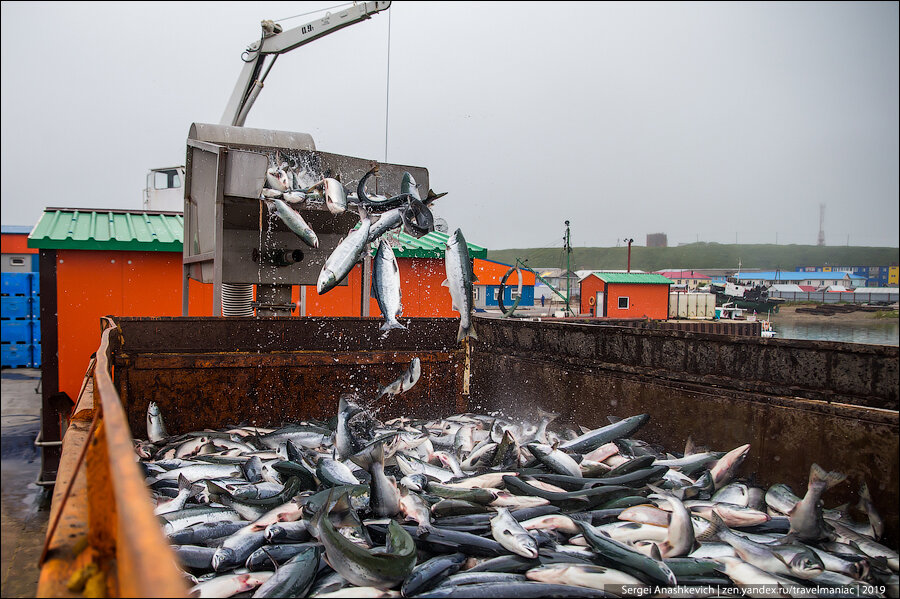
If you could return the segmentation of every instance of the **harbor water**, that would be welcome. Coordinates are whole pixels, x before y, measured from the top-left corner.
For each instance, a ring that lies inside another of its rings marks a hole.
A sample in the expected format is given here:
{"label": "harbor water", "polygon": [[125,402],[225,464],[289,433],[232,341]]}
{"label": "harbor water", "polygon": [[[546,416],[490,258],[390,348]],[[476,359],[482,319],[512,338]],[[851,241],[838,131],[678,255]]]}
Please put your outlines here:
{"label": "harbor water", "polygon": [[778,338],[785,339],[819,340],[855,343],[898,346],[900,342],[900,323],[897,319],[881,320],[866,323],[833,321],[823,322],[819,321],[813,322],[783,321],[773,318],[773,324]]}

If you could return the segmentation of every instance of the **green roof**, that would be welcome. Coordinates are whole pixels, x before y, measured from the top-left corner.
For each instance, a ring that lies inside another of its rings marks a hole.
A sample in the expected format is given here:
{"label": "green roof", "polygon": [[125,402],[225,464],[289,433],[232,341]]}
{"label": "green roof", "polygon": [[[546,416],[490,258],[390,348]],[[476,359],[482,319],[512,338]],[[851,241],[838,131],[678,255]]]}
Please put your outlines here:
{"label": "green roof", "polygon": [[[396,258],[443,258],[446,244],[450,237],[447,233],[433,231],[420,238],[416,238],[405,233],[399,233],[387,234],[386,237],[392,241],[392,248]],[[487,252],[486,248],[467,242],[468,249],[470,258],[486,258]],[[372,255],[377,251],[377,247],[373,243]]]}
{"label": "green roof", "polygon": [[168,212],[46,208],[44,212],[28,238],[28,247],[48,249],[125,250],[182,252],[184,220],[181,213]]}
{"label": "green roof", "polygon": [[630,284],[673,284],[673,281],[663,275],[652,273],[617,273],[595,272],[592,274],[607,283]]}

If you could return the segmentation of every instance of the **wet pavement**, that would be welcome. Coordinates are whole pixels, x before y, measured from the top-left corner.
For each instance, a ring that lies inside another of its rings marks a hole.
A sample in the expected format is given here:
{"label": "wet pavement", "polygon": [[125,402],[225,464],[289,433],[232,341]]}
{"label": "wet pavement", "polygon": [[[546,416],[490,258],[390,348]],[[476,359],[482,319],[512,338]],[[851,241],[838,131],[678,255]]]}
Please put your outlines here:
{"label": "wet pavement", "polygon": [[49,514],[50,490],[42,490],[35,482],[38,478],[40,467],[40,455],[34,443],[40,427],[40,394],[36,391],[40,378],[40,369],[2,369],[2,381],[2,445],[0,489],[2,496],[2,547],[0,597],[36,597],[39,572],[37,564],[43,545]]}

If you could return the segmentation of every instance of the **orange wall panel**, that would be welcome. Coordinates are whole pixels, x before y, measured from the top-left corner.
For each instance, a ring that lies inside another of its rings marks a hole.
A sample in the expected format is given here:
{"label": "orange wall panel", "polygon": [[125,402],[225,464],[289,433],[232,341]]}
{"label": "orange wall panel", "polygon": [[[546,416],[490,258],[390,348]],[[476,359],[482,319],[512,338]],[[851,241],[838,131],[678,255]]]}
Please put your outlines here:
{"label": "orange wall panel", "polygon": [[[668,285],[658,284],[609,284],[606,300],[607,306],[607,317],[618,318],[640,318],[647,317],[653,319],[668,319]],[[629,309],[618,309],[618,301],[620,297],[629,297]]]}
{"label": "orange wall panel", "polygon": [[[480,284],[485,285],[499,285],[502,278],[509,270],[512,266],[484,259],[475,258],[473,261],[473,271]],[[535,274],[524,270],[522,270],[523,285],[535,285]],[[510,285],[518,285],[518,275],[514,272],[506,282]]]}
{"label": "orange wall panel", "polygon": [[24,234],[7,233],[5,234],[0,234],[0,253],[7,254],[38,254],[39,250],[35,248],[27,248],[27,241],[28,235]]}
{"label": "orange wall panel", "polygon": [[[444,263],[442,259],[399,258],[398,263],[401,281],[401,299],[404,317],[451,317],[458,316],[457,312],[451,309],[451,300],[448,289],[441,284],[446,277]],[[348,276],[349,285],[336,287],[320,296],[314,286],[306,286],[306,316],[359,316],[362,273],[361,265],[357,265]],[[381,316],[376,299],[370,295],[370,316]],[[295,302],[299,297],[299,292],[294,292]]]}
{"label": "orange wall panel", "polygon": [[590,298],[595,298],[597,292],[602,292],[606,284],[597,277],[592,275],[581,281],[580,288],[580,314],[590,314],[591,308],[594,307],[594,317],[602,312],[602,307],[596,306],[591,306],[589,303]]}
{"label": "orange wall panel", "polygon": [[[80,250],[58,250],[57,255],[57,317],[59,352],[59,378],[60,390],[67,393],[72,399],[76,398],[92,353],[96,351],[100,342],[100,318],[107,315],[124,316],[181,316],[182,254],[175,252],[100,251]],[[189,313],[195,316],[208,316],[212,314],[212,286],[191,281]]]}

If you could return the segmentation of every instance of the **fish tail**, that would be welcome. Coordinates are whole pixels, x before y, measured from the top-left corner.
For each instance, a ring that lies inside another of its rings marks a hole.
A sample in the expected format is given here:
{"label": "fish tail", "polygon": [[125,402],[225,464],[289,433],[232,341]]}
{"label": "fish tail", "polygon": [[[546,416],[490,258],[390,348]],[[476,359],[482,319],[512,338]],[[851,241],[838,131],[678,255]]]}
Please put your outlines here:
{"label": "fish tail", "polygon": [[860,500],[859,504],[861,509],[865,510],[864,506],[866,502],[872,503],[872,498],[869,490],[866,483],[863,481],[861,484],[859,492]]}
{"label": "fish tail", "polygon": [[710,510],[708,514],[701,515],[702,517],[710,522],[710,527],[708,528],[700,534],[696,536],[696,540],[700,542],[708,541],[717,539],[728,529],[724,522],[721,518],[714,510]]}
{"label": "fish tail", "polygon": [[386,332],[392,329],[407,329],[407,327],[396,321],[386,321],[379,329]]}
{"label": "fish tail", "polygon": [[824,488],[827,490],[842,482],[846,479],[846,475],[838,472],[827,472],[818,465],[814,463],[812,466],[810,471],[809,486],[812,487],[819,484],[824,484]]}
{"label": "fish tail", "polygon": [[464,338],[468,337],[477,340],[478,338],[474,328],[474,324],[470,323],[468,328],[463,327],[462,323],[460,323],[457,339],[458,342],[461,342]]}

